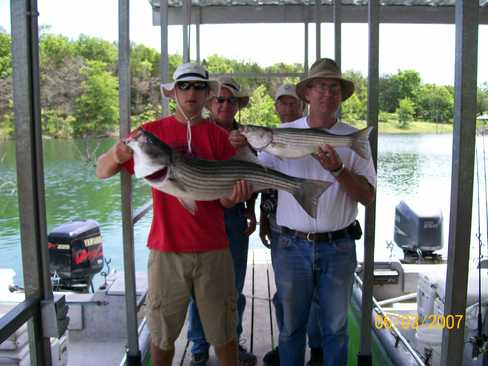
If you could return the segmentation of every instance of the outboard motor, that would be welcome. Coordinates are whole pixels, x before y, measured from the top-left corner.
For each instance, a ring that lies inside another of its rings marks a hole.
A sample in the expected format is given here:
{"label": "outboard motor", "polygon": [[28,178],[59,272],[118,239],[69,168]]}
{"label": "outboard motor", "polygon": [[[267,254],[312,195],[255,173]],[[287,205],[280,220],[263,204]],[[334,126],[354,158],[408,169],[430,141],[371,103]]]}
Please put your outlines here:
{"label": "outboard motor", "polygon": [[54,290],[70,290],[80,292],[89,292],[90,286],[93,292],[92,277],[103,268],[103,245],[99,225],[95,220],[74,220],[64,223],[54,228],[48,235],[48,242],[50,269],[51,278]]}
{"label": "outboard motor", "polygon": [[415,210],[402,200],[395,208],[394,242],[404,251],[405,262],[418,262],[419,260],[435,262],[440,261],[440,256],[432,252],[443,248],[442,231],[442,223],[443,219],[441,211],[437,209],[424,208]]}

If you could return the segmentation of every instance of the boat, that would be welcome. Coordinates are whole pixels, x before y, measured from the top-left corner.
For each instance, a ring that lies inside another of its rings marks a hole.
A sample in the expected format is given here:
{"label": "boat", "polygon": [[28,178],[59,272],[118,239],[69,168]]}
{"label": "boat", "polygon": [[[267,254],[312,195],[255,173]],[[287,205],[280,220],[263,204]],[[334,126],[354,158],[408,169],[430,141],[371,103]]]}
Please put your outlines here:
{"label": "boat", "polygon": [[[450,331],[458,328],[465,322],[465,344],[462,365],[488,365],[488,356],[486,352],[488,329],[488,288],[484,282],[488,277],[488,269],[487,262],[482,262],[475,268],[470,268],[468,277],[467,306],[465,314],[444,314],[446,287],[447,261],[435,252],[442,249],[442,215],[439,210],[430,210],[420,209],[413,204],[402,201],[396,206],[395,215],[394,241],[404,252],[403,258],[393,258],[388,261],[375,261],[373,279],[373,308],[371,316],[372,322],[371,328],[376,341],[388,356],[392,365],[424,365],[437,366],[441,365],[442,330]],[[363,269],[360,265],[355,276],[353,291],[352,310],[355,317],[359,319],[362,300]],[[478,325],[478,315],[480,307],[482,316]]]}
{"label": "boat", "polygon": [[[124,273],[110,268],[110,261],[103,257],[103,240],[98,223],[94,220],[85,220],[73,219],[59,225],[48,234],[49,258],[51,281],[55,299],[57,326],[51,338],[51,348],[52,366],[80,366],[88,364],[113,365],[124,364],[127,339],[127,320],[125,298],[125,284]],[[22,366],[31,365],[27,327],[25,323],[0,344],[0,365]],[[11,269],[0,269],[0,318],[18,304],[25,300],[25,290],[14,284],[15,272]],[[135,276],[136,288],[136,301],[139,347],[143,355],[147,355],[149,347],[149,334],[144,316],[144,304],[147,292],[147,273],[138,271]],[[92,278],[99,273],[103,276],[103,282],[95,289]]]}

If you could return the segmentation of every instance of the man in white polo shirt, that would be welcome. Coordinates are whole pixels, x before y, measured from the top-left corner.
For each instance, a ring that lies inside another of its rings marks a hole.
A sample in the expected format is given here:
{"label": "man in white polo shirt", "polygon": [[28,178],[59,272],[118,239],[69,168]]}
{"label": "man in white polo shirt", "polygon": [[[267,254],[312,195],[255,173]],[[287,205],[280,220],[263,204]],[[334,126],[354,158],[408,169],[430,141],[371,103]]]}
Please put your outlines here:
{"label": "man in white polo shirt", "polygon": [[[277,190],[268,190],[261,193],[260,217],[259,234],[264,245],[271,249],[271,255],[273,266],[275,262],[274,260],[275,250],[279,236],[280,228],[276,225]],[[275,98],[275,109],[280,119],[280,123],[286,123],[295,121],[303,116],[304,104],[296,93],[296,88],[294,84],[285,83],[279,86],[276,91]],[[322,342],[318,320],[318,304],[314,301],[311,307],[307,332],[308,338],[308,344],[310,348],[310,359],[307,363],[307,366],[323,366],[323,361]],[[279,353],[279,348],[276,347],[263,357],[263,364],[266,366],[280,366]],[[273,300],[278,329],[280,330],[282,326],[283,320],[281,305],[278,299],[278,295],[275,293]]]}
{"label": "man in white polo shirt", "polygon": [[[275,277],[279,299],[283,310],[283,323],[279,339],[280,364],[286,366],[304,365],[305,344],[308,318],[313,297],[317,296],[320,307],[319,322],[323,339],[324,365],[347,365],[348,342],[347,329],[347,311],[351,296],[356,259],[355,241],[361,234],[356,219],[359,203],[368,206],[375,198],[376,175],[372,160],[364,160],[349,148],[324,145],[315,154],[299,159],[281,159],[266,153],[260,154],[260,160],[263,164],[290,175],[323,180],[335,183],[320,197],[317,218],[310,217],[288,193],[279,190],[277,213],[277,223],[281,228],[274,257],[276,270]],[[347,134],[357,130],[337,118],[337,112],[342,102],[351,96],[354,91],[354,83],[343,78],[337,65],[332,59],[320,59],[312,65],[308,77],[297,84],[296,91],[301,100],[309,104],[309,115],[281,126],[291,128],[320,128],[334,134]],[[242,146],[245,142],[245,136],[235,133],[229,138],[234,146]]]}

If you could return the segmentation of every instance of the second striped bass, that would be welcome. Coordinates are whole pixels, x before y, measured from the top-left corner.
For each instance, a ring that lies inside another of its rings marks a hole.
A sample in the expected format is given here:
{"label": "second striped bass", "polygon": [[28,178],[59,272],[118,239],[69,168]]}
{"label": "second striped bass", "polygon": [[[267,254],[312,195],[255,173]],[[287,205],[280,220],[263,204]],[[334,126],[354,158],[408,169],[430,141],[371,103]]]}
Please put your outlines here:
{"label": "second striped bass", "polygon": [[266,189],[276,189],[288,192],[298,201],[308,215],[316,218],[318,201],[321,194],[333,183],[329,182],[292,177],[252,162],[234,159],[223,161],[207,160],[187,157],[172,149],[162,141],[148,131],[139,128],[126,140],[126,144],[133,150],[135,177],[144,178],[153,188],[177,197],[184,207],[194,214],[196,207],[195,200],[205,201],[216,200],[230,195],[236,182],[241,180],[245,180],[252,184],[254,192]]}
{"label": "second striped bass", "polygon": [[351,148],[354,151],[361,157],[368,160],[371,158],[371,153],[369,141],[369,135],[374,127],[368,127],[350,134],[344,135],[336,135],[317,128],[270,128],[261,126],[247,125],[241,125],[238,130],[246,137],[249,144],[257,151],[266,151],[281,158],[301,158],[317,151],[318,146],[328,144],[334,147],[339,147],[343,146]]}

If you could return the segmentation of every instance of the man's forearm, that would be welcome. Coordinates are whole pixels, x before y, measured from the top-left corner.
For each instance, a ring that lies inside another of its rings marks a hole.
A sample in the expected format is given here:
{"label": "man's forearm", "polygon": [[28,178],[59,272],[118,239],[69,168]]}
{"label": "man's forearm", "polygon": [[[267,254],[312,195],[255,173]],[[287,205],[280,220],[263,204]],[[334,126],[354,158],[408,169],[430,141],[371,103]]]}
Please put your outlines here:
{"label": "man's forearm", "polygon": [[357,201],[366,206],[373,202],[375,195],[375,189],[368,181],[365,177],[356,174],[347,169],[343,169],[345,170],[336,178],[340,184],[343,189],[348,193],[353,200]]}
{"label": "man's forearm", "polygon": [[103,179],[111,177],[116,174],[121,170],[121,165],[116,162],[111,149],[109,151],[99,157],[97,161],[96,170],[96,176]]}

